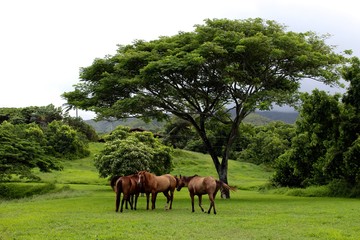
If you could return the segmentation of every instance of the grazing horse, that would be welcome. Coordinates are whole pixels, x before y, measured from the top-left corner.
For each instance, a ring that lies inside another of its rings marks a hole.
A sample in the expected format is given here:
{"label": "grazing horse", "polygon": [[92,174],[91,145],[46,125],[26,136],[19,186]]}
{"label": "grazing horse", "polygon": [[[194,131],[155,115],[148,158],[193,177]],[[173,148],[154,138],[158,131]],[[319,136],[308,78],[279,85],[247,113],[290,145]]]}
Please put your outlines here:
{"label": "grazing horse", "polygon": [[[149,208],[149,195],[151,192],[152,202],[152,209],[155,209],[155,204],[157,195],[159,192],[163,192],[167,199],[167,203],[166,208],[166,210],[170,201],[170,205],[169,209],[172,209],[172,205],[174,193],[177,183],[177,181],[175,177],[169,174],[162,175],[160,176],[156,176],[155,174],[145,171],[140,171],[139,173],[138,171],[139,179],[139,183],[143,186],[147,199],[147,211]],[[169,194],[170,191],[170,196]]]}
{"label": "grazing horse", "polygon": [[[138,180],[139,176],[136,174],[132,174],[134,175],[124,176],[120,177],[116,176],[111,179],[111,183],[110,183],[113,189],[116,193],[116,213],[119,209],[121,193],[124,195],[121,204],[120,212],[124,211],[123,210],[123,205],[125,200],[126,202],[126,209],[129,202],[131,209],[137,210],[136,209],[138,196],[141,191],[141,185],[138,184]],[[135,197],[135,203],[133,208],[134,199],[134,195]]]}
{"label": "grazing horse", "polygon": [[220,188],[224,188],[230,190],[236,190],[236,188],[228,186],[227,184],[214,178],[210,176],[206,177],[201,177],[197,175],[192,176],[188,177],[180,175],[180,178],[177,178],[177,191],[180,191],[182,187],[188,187],[189,193],[191,198],[192,208],[192,212],[194,212],[194,196],[197,195],[199,200],[199,205],[202,211],[205,212],[202,206],[202,195],[208,194],[210,202],[210,207],[206,213],[210,214],[212,207],[214,214],[216,214],[215,203],[215,197],[217,193]]}

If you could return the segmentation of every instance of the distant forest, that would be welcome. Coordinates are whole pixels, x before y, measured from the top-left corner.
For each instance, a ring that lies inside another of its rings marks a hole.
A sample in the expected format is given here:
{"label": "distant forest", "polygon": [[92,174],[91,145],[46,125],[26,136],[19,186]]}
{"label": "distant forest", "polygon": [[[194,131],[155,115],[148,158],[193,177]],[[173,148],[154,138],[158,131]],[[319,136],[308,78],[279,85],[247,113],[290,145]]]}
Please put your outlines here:
{"label": "distant forest", "polygon": [[[112,131],[119,125],[128,126],[132,128],[140,128],[154,132],[158,132],[162,130],[164,126],[165,122],[151,121],[150,123],[146,123],[139,119],[133,118],[123,120],[103,121],[86,120],[87,123],[95,128],[96,132],[101,133],[108,133]],[[298,116],[298,112],[293,111],[289,112],[273,111],[258,111],[251,114],[244,119],[244,122],[256,125],[264,125],[269,123],[273,121],[281,121],[290,124],[294,124]]]}

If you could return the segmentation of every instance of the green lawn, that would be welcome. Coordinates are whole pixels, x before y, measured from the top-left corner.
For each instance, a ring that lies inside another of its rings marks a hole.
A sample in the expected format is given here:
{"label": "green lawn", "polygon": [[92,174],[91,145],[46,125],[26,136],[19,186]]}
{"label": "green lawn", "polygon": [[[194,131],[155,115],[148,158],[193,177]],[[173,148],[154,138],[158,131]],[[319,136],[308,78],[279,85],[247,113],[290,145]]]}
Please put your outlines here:
{"label": "green lawn", "polygon": [[[59,188],[64,187],[62,191],[18,200],[0,201],[0,239],[156,239],[359,239],[360,225],[359,215],[360,203],[359,199],[295,197],[273,194],[266,194],[255,191],[255,187],[265,183],[271,174],[254,165],[230,161],[229,184],[238,186],[242,189],[231,193],[231,199],[226,200],[220,199],[218,194],[215,202],[218,215],[201,213],[196,200],[195,213],[191,212],[190,199],[186,188],[176,192],[172,210],[164,210],[165,197],[159,193],[155,210],[146,210],[145,198],[140,196],[137,211],[126,210],[122,213],[115,213],[115,194],[104,179],[99,178],[92,164],[92,157],[66,163],[64,171],[50,174],[40,174],[46,182],[55,182]],[[207,155],[188,152],[177,152],[175,160],[175,167],[173,174],[191,175],[196,173],[200,175],[215,175],[211,160]],[[206,210],[209,205],[208,197],[204,197],[203,204]],[[30,185],[35,183],[25,183]]]}

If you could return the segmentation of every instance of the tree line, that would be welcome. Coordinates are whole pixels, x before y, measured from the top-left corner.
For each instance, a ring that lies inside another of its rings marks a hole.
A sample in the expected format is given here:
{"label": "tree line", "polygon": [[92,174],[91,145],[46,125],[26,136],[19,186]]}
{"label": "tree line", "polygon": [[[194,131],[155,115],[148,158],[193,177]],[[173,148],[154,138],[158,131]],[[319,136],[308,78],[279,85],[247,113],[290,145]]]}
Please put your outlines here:
{"label": "tree line", "polygon": [[276,172],[273,179],[274,182],[283,186],[298,187],[305,187],[311,185],[322,185],[331,184],[354,196],[360,196],[360,82],[360,62],[359,58],[353,57],[348,66],[343,67],[343,76],[345,80],[349,82],[349,87],[344,95],[337,94],[333,95],[329,95],[323,91],[315,90],[310,94],[306,93],[301,96],[302,103],[299,120],[296,123],[296,134],[292,140],[291,148],[278,158],[276,159],[275,166]]}
{"label": "tree line", "polygon": [[32,170],[37,167],[41,171],[62,170],[61,160],[80,158],[89,155],[88,142],[97,140],[98,136],[92,127],[87,124],[80,118],[74,118],[62,113],[62,109],[51,104],[47,106],[18,108],[0,108],[0,181],[9,180],[12,176],[17,175],[21,178],[37,179]]}

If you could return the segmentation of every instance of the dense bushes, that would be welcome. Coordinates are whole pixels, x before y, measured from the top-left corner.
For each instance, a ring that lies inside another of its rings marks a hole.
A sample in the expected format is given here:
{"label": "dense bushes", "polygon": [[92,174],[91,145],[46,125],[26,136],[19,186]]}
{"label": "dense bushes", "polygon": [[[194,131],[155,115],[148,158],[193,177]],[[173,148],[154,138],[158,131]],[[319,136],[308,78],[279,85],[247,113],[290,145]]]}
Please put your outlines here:
{"label": "dense bushes", "polygon": [[70,126],[58,121],[52,121],[47,127],[45,132],[48,148],[50,153],[58,157],[63,157],[71,159],[74,158],[79,158],[84,157],[89,155],[90,153],[88,149],[87,142],[84,135],[73,129]]}
{"label": "dense bushes", "polygon": [[0,181],[11,178],[12,174],[18,175],[23,178],[37,178],[32,174],[31,169],[38,167],[41,171],[60,170],[60,166],[54,157],[47,154],[48,149],[46,139],[44,134],[40,127],[35,124],[24,124],[14,125],[4,121],[0,126]]}

